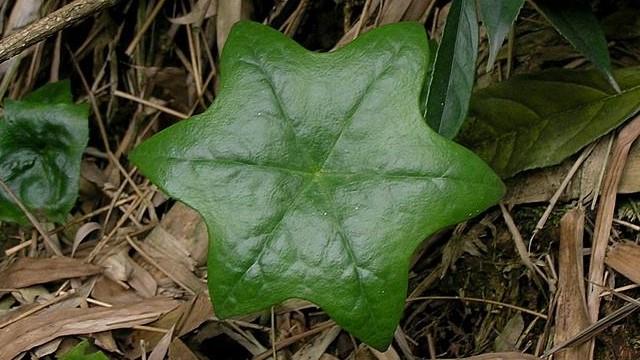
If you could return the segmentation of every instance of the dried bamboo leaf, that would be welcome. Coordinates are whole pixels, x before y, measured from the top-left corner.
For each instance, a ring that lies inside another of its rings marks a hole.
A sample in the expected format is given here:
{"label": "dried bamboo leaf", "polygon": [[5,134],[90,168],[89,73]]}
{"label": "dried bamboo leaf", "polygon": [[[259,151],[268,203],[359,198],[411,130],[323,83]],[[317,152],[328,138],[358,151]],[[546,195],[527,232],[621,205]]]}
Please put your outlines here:
{"label": "dried bamboo leaf", "polygon": [[[590,323],[585,296],[583,260],[582,249],[584,226],[584,211],[580,208],[575,208],[564,215],[561,221],[561,231],[559,255],[559,281],[558,285],[559,293],[557,302],[554,340],[554,344],[559,344],[573,337],[581,331],[588,327]],[[576,360],[587,359],[589,352],[589,345],[585,343],[557,354],[554,358],[558,360]]]}
{"label": "dried bamboo leaf", "polygon": [[146,300],[132,305],[107,308],[90,308],[56,309],[48,310],[20,320],[0,330],[0,360],[10,360],[22,353],[34,347],[45,343],[61,336],[87,334],[121,328],[129,328],[136,325],[146,324],[155,320],[178,306],[179,302],[165,298],[146,299]]}
{"label": "dried bamboo leaf", "polygon": [[613,246],[608,252],[605,262],[607,265],[623,275],[635,283],[640,284],[640,267],[638,266],[640,263],[640,246],[630,241],[624,241]]}
{"label": "dried bamboo leaf", "polygon": [[18,259],[18,260],[0,273],[0,288],[21,288],[60,280],[93,275],[98,274],[102,272],[102,268],[92,264],[88,264],[75,259],[65,257],[43,258],[25,258]]}

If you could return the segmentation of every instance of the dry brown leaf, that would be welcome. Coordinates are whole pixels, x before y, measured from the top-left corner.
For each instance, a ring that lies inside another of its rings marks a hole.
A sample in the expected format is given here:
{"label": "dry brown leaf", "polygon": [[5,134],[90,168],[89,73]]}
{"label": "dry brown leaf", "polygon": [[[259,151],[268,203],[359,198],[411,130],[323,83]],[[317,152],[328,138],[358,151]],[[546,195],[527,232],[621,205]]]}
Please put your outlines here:
{"label": "dry brown leaf", "polygon": [[108,255],[98,259],[97,263],[104,267],[104,275],[114,281],[119,282],[124,282],[128,280],[133,270],[131,266],[131,260],[127,252],[128,249],[123,248],[118,251],[113,251]]}
{"label": "dry brown leaf", "polygon": [[4,35],[7,35],[17,29],[21,28],[37,19],[39,16],[39,11],[43,0],[19,0],[15,2],[4,31]]}
{"label": "dry brown leaf", "polygon": [[169,348],[169,359],[174,360],[200,360],[192,351],[187,345],[178,338],[175,338],[172,342]]}
{"label": "dry brown leaf", "polygon": [[613,246],[608,252],[605,262],[607,265],[637,284],[640,284],[640,245],[629,241],[623,241]]}
{"label": "dry brown leaf", "polygon": [[33,352],[33,353],[37,359],[39,359],[51,354],[52,354],[58,350],[63,339],[61,338],[57,338],[59,339],[55,339],[37,347]]}
{"label": "dry brown leaf", "polygon": [[89,161],[85,159],[81,163],[81,178],[95,185],[98,189],[102,189],[108,181],[108,180],[104,172],[98,166],[94,161]]}
{"label": "dry brown leaf", "polygon": [[524,329],[525,324],[521,314],[517,313],[511,318],[510,318],[500,333],[496,338],[494,342],[494,350],[501,352],[517,350],[517,343]]}
{"label": "dry brown leaf", "polygon": [[204,265],[206,262],[208,247],[208,234],[206,226],[197,212],[182,203],[177,202],[161,220],[160,226],[168,232],[182,246],[197,265]]}
{"label": "dry brown leaf", "polygon": [[88,264],[75,259],[65,257],[43,258],[25,258],[18,259],[18,260],[0,273],[0,288],[21,288],[33,285],[47,283],[53,281],[79,277],[83,277],[98,274],[102,272],[102,268],[92,264]]}
{"label": "dry brown leaf", "polygon": [[405,14],[409,8],[412,4],[413,0],[397,0],[395,1],[386,1],[384,6],[383,11],[380,22],[381,25],[384,24],[394,23],[402,20]]}
{"label": "dry brown leaf", "polygon": [[205,283],[193,273],[197,267],[203,265],[206,261],[208,242],[206,227],[200,216],[195,211],[180,203],[176,203],[160,222],[142,242],[137,243],[141,251],[134,258],[146,267],[159,284],[163,283],[170,274],[170,279],[193,294],[197,294],[206,291]]}
{"label": "dry brown leaf", "polygon": [[500,353],[490,353],[468,357],[459,359],[460,360],[541,360],[540,358],[532,355],[515,352],[502,352]]}
{"label": "dry brown leaf", "polygon": [[117,353],[123,355],[117,344],[113,336],[112,331],[106,331],[104,332],[99,332],[92,335],[95,340],[95,345],[109,352]]}
{"label": "dry brown leaf", "polygon": [[250,1],[244,0],[227,0],[218,2],[216,23],[217,47],[220,54],[233,24],[243,19],[248,19],[252,9]]}
{"label": "dry brown leaf", "polygon": [[92,291],[92,297],[100,301],[113,305],[117,305],[135,303],[143,299],[135,292],[126,289],[114,281],[105,276],[101,276],[97,281]]}
{"label": "dry brown leaf", "polygon": [[290,358],[293,360],[319,360],[329,346],[337,338],[341,330],[337,325],[330,328],[318,335],[311,341],[307,343]]}
{"label": "dry brown leaf", "polygon": [[[548,201],[562,182],[574,162],[573,157],[556,166],[526,172],[506,181],[507,191],[504,202],[514,205],[518,204]],[[607,153],[607,142],[602,142],[596,146],[592,153],[581,167],[560,198],[561,202],[579,198],[590,199],[596,191],[600,175]],[[631,149],[617,189],[618,194],[624,194],[640,192],[640,143],[635,143]]]}
{"label": "dry brown leaf", "polygon": [[[130,338],[133,347],[126,352],[127,358],[138,358],[142,356],[143,350],[140,345],[141,343],[145,343],[145,350],[149,351],[157,346],[164,336],[165,334],[160,332],[136,329],[131,332]],[[187,303],[181,302],[179,306],[175,308],[171,311],[166,313],[155,321],[148,325],[160,329],[168,329],[178,324],[185,311]]]}
{"label": "dry brown leaf", "polygon": [[148,358],[148,360],[163,360],[168,352],[172,339],[175,327],[174,324],[169,330],[161,339],[158,343],[153,349],[151,353]]}
{"label": "dry brown leaf", "polygon": [[172,22],[172,23],[184,25],[198,23],[205,19],[216,15],[217,9],[217,0],[198,0],[196,4],[194,4],[192,10],[188,13],[182,16],[168,20]]}
{"label": "dry brown leaf", "polygon": [[[573,337],[581,331],[589,326],[590,322],[587,308],[584,282],[583,255],[584,211],[580,208],[575,208],[566,213],[561,220],[561,229],[559,254],[558,287],[559,292],[556,309],[554,344],[557,345]],[[579,360],[586,359],[589,354],[589,343],[581,345],[568,349],[555,355],[554,360]]]}
{"label": "dry brown leaf", "polygon": [[367,346],[363,344],[360,344],[356,350],[351,354],[350,358],[354,359],[355,360],[376,360],[376,358],[375,357]]}
{"label": "dry brown leaf", "polygon": [[589,281],[587,293],[587,305],[591,322],[598,320],[602,289],[600,286],[604,285],[604,262],[612,225],[618,188],[629,154],[632,145],[640,134],[640,115],[636,117],[626,124],[618,134],[611,152],[611,158],[607,167],[607,172],[603,181],[602,192],[593,233],[592,250],[588,277]]}
{"label": "dry brown leaf", "polygon": [[319,360],[338,360],[340,359],[335,356],[327,353],[323,353],[325,354],[322,354]]}
{"label": "dry brown leaf", "polygon": [[22,353],[34,347],[45,343],[61,336],[86,334],[122,328],[129,328],[136,325],[146,324],[155,320],[178,306],[179,302],[165,298],[153,298],[135,304],[110,308],[83,308],[46,310],[18,321],[0,330],[0,360],[10,360]]}
{"label": "dry brown leaf", "polygon": [[427,10],[434,5],[435,0],[414,0],[408,8],[403,16],[403,20],[410,21],[417,21],[421,20]]}
{"label": "dry brown leaf", "polygon": [[[42,5],[43,0],[17,0],[14,5],[11,12],[3,33],[5,36],[29,24],[39,18],[39,11]],[[20,62],[21,57],[16,57],[0,64],[0,74],[4,74],[10,68],[15,64]]]}
{"label": "dry brown leaf", "polygon": [[54,297],[43,285],[38,285],[19,289],[12,291],[11,294],[19,303],[24,304],[32,304],[37,300],[46,299],[50,299]]}
{"label": "dry brown leaf", "polygon": [[177,330],[178,336],[182,336],[194,330],[207,321],[213,319],[213,307],[208,295],[205,293],[201,293],[180,307],[184,309],[183,314],[180,320],[178,331]]}
{"label": "dry brown leaf", "polygon": [[145,298],[155,296],[157,291],[158,285],[156,281],[150,273],[146,269],[141,266],[135,261],[129,257],[130,264],[132,271],[128,280],[128,282],[131,286],[140,295]]}
{"label": "dry brown leaf", "polygon": [[376,350],[372,348],[369,348],[369,349],[373,355],[377,360],[400,360],[400,358],[398,354],[393,347],[394,346],[390,346],[385,352],[381,352]]}

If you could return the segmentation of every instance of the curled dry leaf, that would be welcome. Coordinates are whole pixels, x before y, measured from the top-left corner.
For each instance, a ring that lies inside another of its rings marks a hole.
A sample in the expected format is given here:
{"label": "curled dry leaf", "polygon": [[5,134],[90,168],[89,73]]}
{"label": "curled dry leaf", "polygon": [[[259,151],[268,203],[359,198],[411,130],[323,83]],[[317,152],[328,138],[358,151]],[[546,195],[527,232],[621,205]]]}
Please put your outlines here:
{"label": "curled dry leaf", "polygon": [[77,249],[80,244],[88,235],[97,230],[99,230],[103,227],[99,223],[95,222],[90,222],[84,224],[78,229],[74,238],[73,244],[72,246],[71,257],[74,256]]}
{"label": "curled dry leaf", "polygon": [[88,276],[98,274],[102,272],[102,268],[95,265],[85,263],[79,260],[66,257],[56,257],[52,258],[21,258],[0,273],[0,288],[20,288],[66,279]]}

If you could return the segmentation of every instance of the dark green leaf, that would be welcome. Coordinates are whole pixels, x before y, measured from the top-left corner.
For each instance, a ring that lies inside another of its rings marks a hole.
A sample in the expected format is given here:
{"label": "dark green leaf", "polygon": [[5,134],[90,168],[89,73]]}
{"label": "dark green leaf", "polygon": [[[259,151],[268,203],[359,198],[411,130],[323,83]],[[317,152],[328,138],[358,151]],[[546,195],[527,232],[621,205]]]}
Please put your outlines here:
{"label": "dark green leaf", "polygon": [[89,342],[85,340],[79,343],[71,350],[60,357],[59,356],[59,360],[110,360],[103,352],[93,350]]}
{"label": "dark green leaf", "polygon": [[278,32],[261,24],[242,22],[233,27],[221,58],[221,91],[215,102],[205,113],[179,123],[147,140],[129,156],[143,174],[169,194],[201,212],[209,231],[209,286],[217,316],[224,318],[263,310],[288,298],[303,298],[318,304],[343,327],[371,345],[383,350],[390,342],[404,307],[410,256],[421,241],[435,231],[473,216],[496,202],[503,193],[503,184],[490,168],[467,149],[434,133],[422,119],[418,102],[427,67],[427,43],[423,26],[413,23],[392,24],[365,33],[344,48],[328,54],[310,53]]}
{"label": "dark green leaf", "polygon": [[487,63],[487,72],[489,72],[493,66],[498,53],[518,14],[524,3],[524,0],[483,0],[478,2],[479,8],[483,23],[487,31],[489,43],[489,57]]}
{"label": "dark green leaf", "polygon": [[454,0],[451,6],[440,45],[437,52],[433,73],[428,92],[425,118],[428,124],[441,135],[450,138],[455,137],[466,117],[475,76],[475,69],[478,47],[478,26],[475,5],[475,0]]}
{"label": "dark green leaf", "polygon": [[623,89],[621,93],[615,93],[597,71],[582,72],[566,70],[557,70],[513,78],[477,92],[473,96],[469,119],[465,125],[458,139],[464,145],[470,148],[491,165],[498,174],[505,178],[513,176],[520,171],[557,164],[594,140],[615,128],[635,113],[640,108],[640,70],[635,67],[616,71],[615,75]]}
{"label": "dark green leaf", "polygon": [[617,92],[620,88],[612,74],[611,66],[607,44],[603,31],[594,15],[588,2],[581,0],[536,0],[535,4],[540,11],[556,29],[563,36],[579,51],[588,59],[604,74],[611,85]]}
{"label": "dark green leaf", "polygon": [[[88,140],[88,106],[73,104],[69,82],[60,82],[46,85],[20,101],[5,100],[4,116],[0,124],[0,177],[20,199],[25,206],[39,217],[43,216],[54,221],[62,221],[73,205],[77,196],[81,156]],[[0,220],[25,222],[26,218],[16,205],[2,192],[0,192]]]}

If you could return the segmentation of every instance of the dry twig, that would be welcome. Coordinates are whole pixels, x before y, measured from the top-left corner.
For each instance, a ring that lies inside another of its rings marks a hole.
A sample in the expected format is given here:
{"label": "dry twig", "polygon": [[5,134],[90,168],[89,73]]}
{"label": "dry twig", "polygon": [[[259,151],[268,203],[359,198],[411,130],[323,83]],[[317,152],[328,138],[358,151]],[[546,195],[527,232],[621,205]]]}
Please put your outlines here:
{"label": "dry twig", "polygon": [[67,27],[107,7],[113,6],[119,0],[76,0],[35,22],[25,28],[15,32],[0,40],[0,62],[8,59],[20,53],[29,47]]}

